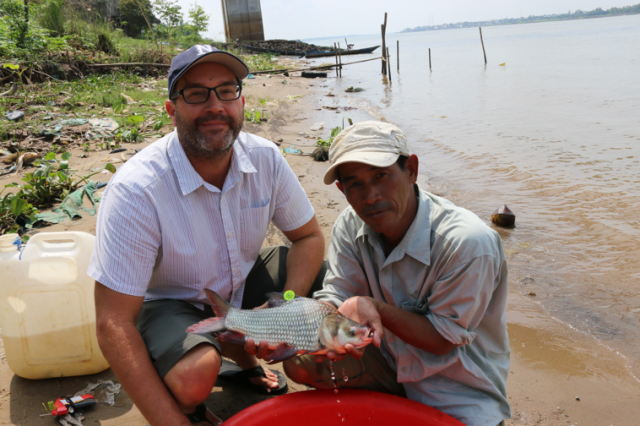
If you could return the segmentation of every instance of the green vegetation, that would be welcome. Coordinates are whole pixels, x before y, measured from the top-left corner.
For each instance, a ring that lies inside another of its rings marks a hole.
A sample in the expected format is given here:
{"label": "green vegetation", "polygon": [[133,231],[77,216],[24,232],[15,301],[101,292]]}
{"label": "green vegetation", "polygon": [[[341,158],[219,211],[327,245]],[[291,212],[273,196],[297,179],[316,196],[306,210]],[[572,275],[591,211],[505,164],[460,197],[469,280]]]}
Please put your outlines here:
{"label": "green vegetation", "polygon": [[[26,183],[21,186],[17,184],[8,184],[0,193],[0,235],[7,233],[20,233],[30,229],[37,220],[35,216],[38,212],[38,208],[45,208],[61,201],[83,184],[88,183],[88,179],[94,175],[101,172],[101,170],[85,176],[79,176],[69,168],[70,152],[63,152],[59,159],[55,152],[48,152],[42,160],[35,161],[36,171],[26,174],[22,180]],[[115,167],[108,162],[103,168],[115,174]],[[17,192],[12,192],[2,196],[6,188],[18,188]]]}
{"label": "green vegetation", "polygon": [[[342,126],[338,126],[332,129],[331,133],[328,139],[323,139],[318,137],[316,142],[316,146],[319,147],[329,148],[337,135],[345,128],[344,118],[343,117]],[[349,125],[353,125],[353,121],[349,118],[347,118]]]}
{"label": "green vegetation", "polygon": [[496,20],[454,23],[439,25],[424,26],[404,29],[400,33],[409,32],[425,31],[483,26],[506,25],[551,21],[569,20],[595,18],[625,15],[640,14],[640,4],[622,7],[615,7],[605,10],[598,8],[586,12],[579,9],[573,13],[569,12],[565,14],[557,14],[536,16],[532,16],[517,18],[508,18]]}

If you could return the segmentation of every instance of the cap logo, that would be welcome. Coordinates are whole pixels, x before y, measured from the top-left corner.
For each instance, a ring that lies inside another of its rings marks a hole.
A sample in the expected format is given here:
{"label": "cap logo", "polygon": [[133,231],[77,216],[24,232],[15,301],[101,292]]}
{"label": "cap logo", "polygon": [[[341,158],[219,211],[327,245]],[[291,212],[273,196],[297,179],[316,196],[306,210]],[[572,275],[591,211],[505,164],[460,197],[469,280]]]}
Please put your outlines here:
{"label": "cap logo", "polygon": [[212,46],[204,45],[196,45],[193,47],[195,47],[197,51],[197,55],[200,56],[204,54],[212,52]]}

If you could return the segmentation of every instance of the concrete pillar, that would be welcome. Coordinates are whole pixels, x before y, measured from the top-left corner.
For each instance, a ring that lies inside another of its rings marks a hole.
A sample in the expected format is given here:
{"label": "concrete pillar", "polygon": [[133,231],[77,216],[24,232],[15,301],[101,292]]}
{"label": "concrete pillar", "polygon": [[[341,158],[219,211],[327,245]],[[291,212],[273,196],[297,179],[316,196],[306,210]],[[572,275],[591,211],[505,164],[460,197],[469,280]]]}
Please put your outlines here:
{"label": "concrete pillar", "polygon": [[242,40],[256,40],[261,41],[265,39],[263,27],[260,0],[221,0],[225,29],[225,35],[228,43],[237,39]]}

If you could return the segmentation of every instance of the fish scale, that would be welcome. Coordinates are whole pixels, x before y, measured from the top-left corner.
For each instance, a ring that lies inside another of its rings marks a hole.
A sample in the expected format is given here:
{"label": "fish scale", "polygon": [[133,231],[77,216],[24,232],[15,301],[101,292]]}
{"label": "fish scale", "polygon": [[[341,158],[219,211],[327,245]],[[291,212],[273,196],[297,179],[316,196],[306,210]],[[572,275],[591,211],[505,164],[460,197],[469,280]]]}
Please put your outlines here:
{"label": "fish scale", "polygon": [[302,298],[298,298],[284,303],[278,307],[269,309],[248,311],[244,310],[232,310],[226,318],[226,324],[229,329],[235,330],[256,341],[265,341],[270,344],[276,345],[282,342],[287,342],[300,350],[311,351],[320,349],[317,331],[324,317],[335,312],[335,309],[313,300]]}

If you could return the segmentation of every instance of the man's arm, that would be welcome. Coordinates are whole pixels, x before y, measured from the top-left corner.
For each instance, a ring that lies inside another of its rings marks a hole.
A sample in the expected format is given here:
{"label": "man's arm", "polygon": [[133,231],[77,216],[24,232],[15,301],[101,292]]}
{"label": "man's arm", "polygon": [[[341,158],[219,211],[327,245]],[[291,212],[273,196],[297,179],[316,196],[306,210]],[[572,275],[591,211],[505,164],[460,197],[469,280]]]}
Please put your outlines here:
{"label": "man's arm", "polygon": [[[314,214],[311,220],[301,227],[290,231],[282,231],[285,235],[292,243],[287,255],[287,279],[283,291],[292,290],[296,295],[307,296],[312,296],[308,294],[322,265],[324,254],[324,237]],[[272,352],[269,348],[266,341],[259,342],[259,346],[251,339],[247,339],[245,346],[245,350],[261,359],[267,359]]]}
{"label": "man's arm", "polygon": [[287,256],[287,279],[285,284],[284,291],[290,290],[294,291],[296,295],[309,296],[308,293],[311,288],[322,265],[323,261],[325,247],[323,234],[314,214],[311,220],[304,225],[296,229],[289,231],[282,231],[285,235],[292,243]]}
{"label": "man's arm", "polygon": [[189,420],[182,413],[175,400],[169,392],[153,366],[143,341],[136,327],[136,323],[143,301],[142,297],[131,296],[113,291],[96,281],[95,290],[95,296],[97,323],[97,335],[100,348],[118,379],[150,425],[190,425]]}

